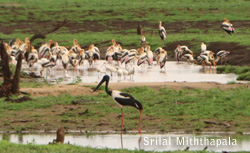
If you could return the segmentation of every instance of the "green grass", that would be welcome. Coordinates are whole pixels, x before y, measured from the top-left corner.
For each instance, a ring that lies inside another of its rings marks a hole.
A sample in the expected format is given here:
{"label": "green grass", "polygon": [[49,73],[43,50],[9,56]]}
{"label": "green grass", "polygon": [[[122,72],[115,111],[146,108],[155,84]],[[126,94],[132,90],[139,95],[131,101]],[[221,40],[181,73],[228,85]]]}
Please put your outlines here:
{"label": "green grass", "polygon": [[226,65],[228,66],[221,66],[217,67],[217,72],[220,73],[234,73],[240,76],[237,77],[237,80],[243,80],[250,81],[250,67],[246,66],[232,66]]}
{"label": "green grass", "polygon": [[[98,149],[87,147],[82,147],[71,145],[65,145],[67,144],[61,145],[36,145],[32,143],[26,144],[27,145],[19,144],[14,144],[7,141],[0,141],[0,152],[3,153],[17,152],[20,153],[84,153],[82,152],[87,153],[154,153],[155,151],[132,150],[122,149]],[[208,151],[168,151],[165,153],[212,153],[214,152]],[[239,152],[230,152],[233,153],[246,153],[248,152],[241,151]]]}
{"label": "green grass", "polygon": [[[225,16],[233,23],[242,20],[248,20],[250,12],[249,8],[250,6],[249,2],[244,0],[217,0],[211,1],[203,0],[199,1],[195,0],[182,0],[176,1],[168,0],[150,1],[152,0],[120,1],[98,0],[94,1],[84,0],[66,0],[62,1],[50,0],[27,0],[23,1],[17,0],[0,0],[0,6],[2,6],[0,19],[1,25],[5,26],[25,24],[30,26],[23,28],[16,27],[14,32],[10,34],[0,33],[0,38],[7,41],[12,38],[21,38],[22,40],[26,37],[31,37],[34,33],[46,31],[52,29],[54,24],[62,21],[66,18],[69,23],[79,24],[78,29],[70,29],[64,26],[55,33],[49,34],[45,40],[39,39],[32,43],[35,47],[39,47],[41,43],[51,39],[59,42],[60,45],[68,46],[72,46],[72,40],[76,38],[82,46],[88,45],[92,43],[97,44],[115,39],[122,43],[124,48],[132,46],[139,47],[139,43],[140,37],[135,34],[138,21],[147,21],[152,27],[143,26],[143,30],[146,34],[147,40],[153,49],[162,46],[158,34],[158,23],[161,19],[168,33],[166,44],[176,41],[187,40],[195,47],[191,49],[195,52],[200,51],[200,42],[206,42],[207,45],[210,42],[235,42],[245,46],[249,46],[249,38],[250,30],[247,30],[247,27],[236,27],[236,33],[228,39],[225,39],[224,33],[221,29],[219,34],[216,29],[220,29],[220,25]],[[208,20],[211,28],[207,29],[199,29],[199,27],[193,27],[190,25],[179,31],[175,31],[167,27],[169,23],[184,24],[188,21],[198,22]],[[90,31],[80,27],[86,20],[98,23],[105,29],[100,32],[96,32],[97,29]],[[122,23],[129,20],[133,28],[118,29],[118,25],[110,25],[111,22],[118,20]],[[150,33],[153,26],[156,35],[152,36],[148,33]],[[40,22],[48,22],[47,26],[40,26]],[[106,46],[112,43],[101,44]],[[15,4],[13,6],[5,4]],[[186,10],[190,7],[191,11]],[[13,9],[17,11],[12,11]]]}
{"label": "green grass", "polygon": [[[96,149],[88,147],[82,147],[71,145],[36,145],[31,143],[26,145],[20,144],[14,144],[7,141],[0,141],[0,152],[3,153],[17,152],[20,153],[64,153],[108,153],[152,153],[155,151],[149,151],[137,150],[133,151],[124,149],[125,150],[119,149]],[[188,151],[188,153],[206,153],[206,151]],[[174,151],[170,153],[186,153],[186,150],[185,152],[181,151]]]}
{"label": "green grass", "polygon": [[[176,91],[164,87],[157,92],[147,87],[135,87],[122,90],[125,92],[131,94],[142,103],[144,108],[143,113],[142,129],[153,132],[154,130],[158,131],[167,132],[182,130],[189,132],[205,131],[211,128],[221,131],[250,131],[249,124],[250,112],[249,114],[250,104],[249,89],[245,87],[225,90],[215,89],[207,90],[193,89]],[[26,102],[14,104],[10,102],[5,102],[0,98],[0,111],[2,115],[0,121],[4,123],[7,118],[11,117],[18,112],[20,120],[33,118],[37,115],[39,119],[35,124],[41,125],[41,121],[50,119],[53,121],[53,125],[61,125],[61,121],[72,122],[72,124],[65,123],[66,127],[75,129],[72,125],[78,126],[82,126],[82,120],[84,120],[84,127],[90,130],[101,130],[101,127],[95,126],[91,126],[99,123],[103,121],[108,124],[110,129],[115,130],[120,124],[120,120],[116,118],[120,113],[120,109],[106,93],[100,92],[97,97],[89,95],[81,96],[62,95],[57,97],[53,96],[34,98],[34,100]],[[126,123],[125,128],[129,130],[135,130],[138,121],[139,113],[136,109],[129,107],[124,109]],[[203,121],[207,120],[212,120],[221,123],[223,122],[232,123],[232,127],[228,128],[221,126],[214,127],[206,125]],[[70,104],[74,100],[86,100],[77,106]],[[83,115],[78,115],[84,111],[88,108],[88,113]],[[28,122],[27,125],[22,125],[25,127],[30,127]],[[69,109],[70,107],[74,107],[74,109]],[[9,128],[13,127],[11,124]],[[6,126],[4,130],[8,129]]]}

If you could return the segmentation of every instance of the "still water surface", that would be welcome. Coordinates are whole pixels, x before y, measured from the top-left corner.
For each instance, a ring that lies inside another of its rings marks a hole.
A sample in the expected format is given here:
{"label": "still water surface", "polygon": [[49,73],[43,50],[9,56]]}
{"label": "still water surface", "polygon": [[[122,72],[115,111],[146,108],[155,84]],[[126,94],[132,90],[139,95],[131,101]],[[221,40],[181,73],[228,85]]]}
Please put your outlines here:
{"label": "still water surface", "polygon": [[[143,134],[140,144],[138,141],[141,135],[127,134],[123,134],[123,146],[125,149],[134,150],[139,149],[150,151],[163,151],[184,150],[188,146],[191,148],[188,150],[203,150],[208,145],[208,151],[214,151],[218,152],[225,151],[250,151],[250,135],[233,135],[211,134],[204,134],[200,135],[188,134],[166,134],[162,135],[152,134]],[[110,148],[117,149],[121,148],[120,134],[99,134],[95,135],[75,134],[65,134],[65,143],[71,142],[69,143],[71,144],[85,147],[87,146],[95,148]],[[56,138],[56,134],[26,134],[20,135],[16,134],[12,134],[8,136],[9,141],[13,143],[20,143],[24,144],[31,143],[41,144],[42,145],[47,144]],[[199,144],[194,145],[194,139],[199,139]],[[5,139],[6,135],[0,135],[0,140]],[[178,143],[177,140],[181,141],[183,136],[185,142],[181,143]],[[208,144],[208,142],[212,143],[213,139],[215,140],[215,145]],[[222,145],[222,141],[227,142],[227,145]],[[236,141],[237,146],[231,143]],[[204,138],[210,141],[205,142]],[[165,142],[165,144],[162,143]]]}

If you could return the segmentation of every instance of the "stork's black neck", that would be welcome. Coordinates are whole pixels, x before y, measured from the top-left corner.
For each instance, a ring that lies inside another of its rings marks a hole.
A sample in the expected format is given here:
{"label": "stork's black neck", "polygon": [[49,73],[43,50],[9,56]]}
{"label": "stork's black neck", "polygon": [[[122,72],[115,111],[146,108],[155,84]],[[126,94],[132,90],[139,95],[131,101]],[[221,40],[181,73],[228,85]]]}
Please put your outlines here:
{"label": "stork's black neck", "polygon": [[109,79],[106,80],[105,90],[107,94],[111,96],[112,90],[111,92],[108,88]]}

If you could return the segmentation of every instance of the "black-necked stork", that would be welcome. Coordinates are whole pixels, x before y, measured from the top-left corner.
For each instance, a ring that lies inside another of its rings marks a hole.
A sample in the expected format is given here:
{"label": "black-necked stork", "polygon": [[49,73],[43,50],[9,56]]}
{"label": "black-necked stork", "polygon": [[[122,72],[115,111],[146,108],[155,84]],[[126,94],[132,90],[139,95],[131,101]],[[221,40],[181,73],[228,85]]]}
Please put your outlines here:
{"label": "black-necked stork", "polygon": [[201,52],[203,52],[207,50],[207,47],[205,43],[203,41],[201,44]]}
{"label": "black-necked stork", "polygon": [[225,31],[229,34],[232,35],[230,34],[234,33],[234,30],[236,29],[234,29],[232,24],[225,18],[224,17],[224,22],[222,23],[222,27],[224,31]]}
{"label": "black-necked stork", "polygon": [[217,51],[216,57],[217,57],[215,61],[216,63],[220,62],[218,61],[221,60],[221,64],[222,64],[222,60],[225,59],[225,64],[227,61],[227,57],[225,57],[231,53],[228,51],[222,50],[218,52]]}
{"label": "black-necked stork", "polygon": [[138,130],[141,135],[141,131],[140,127],[141,123],[141,119],[143,108],[142,104],[131,95],[126,93],[122,93],[121,91],[115,90],[110,91],[108,88],[110,77],[107,75],[106,74],[97,86],[93,91],[93,92],[97,90],[104,82],[106,82],[105,89],[106,93],[111,96],[112,96],[113,100],[121,107],[122,120],[121,125],[121,136],[122,138],[123,122],[124,122],[123,107],[127,106],[131,106],[139,110],[140,112],[139,121]]}
{"label": "black-necked stork", "polygon": [[164,41],[166,40],[166,31],[164,27],[163,28],[162,23],[163,22],[159,21],[159,34],[162,41],[162,45],[164,45]]}

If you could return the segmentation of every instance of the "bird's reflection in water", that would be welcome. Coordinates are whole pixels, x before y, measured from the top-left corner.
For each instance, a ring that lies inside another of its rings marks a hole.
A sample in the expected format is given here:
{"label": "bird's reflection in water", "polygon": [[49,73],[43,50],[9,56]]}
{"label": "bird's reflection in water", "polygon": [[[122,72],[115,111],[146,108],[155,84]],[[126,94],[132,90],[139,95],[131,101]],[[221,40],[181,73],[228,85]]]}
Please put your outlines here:
{"label": "bird's reflection in water", "polygon": [[216,74],[216,68],[214,67],[210,68],[208,67],[204,67],[206,68],[202,68],[198,71],[201,73],[208,74]]}
{"label": "bird's reflection in water", "polygon": [[[142,136],[141,134],[138,140],[138,148],[140,151],[141,147],[141,144]],[[121,147],[123,150],[123,143],[122,132],[121,135]]]}

